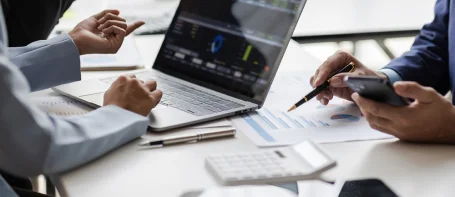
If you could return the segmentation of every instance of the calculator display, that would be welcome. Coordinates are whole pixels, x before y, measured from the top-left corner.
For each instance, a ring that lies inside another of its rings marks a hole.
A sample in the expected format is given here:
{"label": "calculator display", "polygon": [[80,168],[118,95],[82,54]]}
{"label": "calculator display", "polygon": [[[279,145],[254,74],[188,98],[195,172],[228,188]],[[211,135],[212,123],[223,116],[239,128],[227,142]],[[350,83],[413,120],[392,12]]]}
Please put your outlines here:
{"label": "calculator display", "polygon": [[312,144],[310,142],[306,141],[299,144],[293,146],[294,151],[302,156],[312,167],[317,168],[326,164],[330,161],[323,153]]}

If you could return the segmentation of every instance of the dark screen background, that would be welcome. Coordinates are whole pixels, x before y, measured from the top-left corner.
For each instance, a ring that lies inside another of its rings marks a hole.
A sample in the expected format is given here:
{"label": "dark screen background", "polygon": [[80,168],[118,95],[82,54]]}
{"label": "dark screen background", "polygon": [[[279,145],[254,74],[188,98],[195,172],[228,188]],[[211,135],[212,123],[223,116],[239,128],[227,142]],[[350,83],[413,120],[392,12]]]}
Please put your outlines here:
{"label": "dark screen background", "polygon": [[[264,98],[273,76],[278,67],[275,63],[287,43],[286,37],[293,23],[300,1],[270,1],[268,6],[259,6],[267,4],[255,4],[255,1],[229,0],[182,0],[174,20],[169,29],[162,47],[155,63],[154,68],[184,75],[189,78],[211,84],[229,91],[235,92],[251,98],[260,100]],[[281,9],[272,9],[277,5]]]}

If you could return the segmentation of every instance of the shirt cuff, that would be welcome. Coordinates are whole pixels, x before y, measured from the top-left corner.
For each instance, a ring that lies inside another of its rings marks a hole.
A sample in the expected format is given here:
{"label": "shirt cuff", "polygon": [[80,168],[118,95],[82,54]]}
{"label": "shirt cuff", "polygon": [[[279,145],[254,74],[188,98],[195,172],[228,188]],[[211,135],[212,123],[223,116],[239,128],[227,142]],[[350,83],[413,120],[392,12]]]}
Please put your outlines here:
{"label": "shirt cuff", "polygon": [[391,69],[386,68],[382,68],[384,69],[378,70],[387,76],[391,84],[393,84],[398,81],[402,81],[402,77],[395,71]]}

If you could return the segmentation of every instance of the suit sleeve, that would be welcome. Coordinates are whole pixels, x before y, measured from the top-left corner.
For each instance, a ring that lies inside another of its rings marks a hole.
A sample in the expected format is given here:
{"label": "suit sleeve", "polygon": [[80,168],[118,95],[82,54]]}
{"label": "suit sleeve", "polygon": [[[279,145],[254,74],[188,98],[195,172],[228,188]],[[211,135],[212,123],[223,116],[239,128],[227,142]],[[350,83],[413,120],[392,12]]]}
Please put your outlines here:
{"label": "suit sleeve", "polygon": [[56,174],[84,164],[128,142],[145,134],[149,119],[115,106],[105,106],[84,116],[69,118],[62,118],[48,115],[29,103],[27,96],[30,89],[26,79],[17,66],[11,63],[5,54],[7,49],[0,47],[0,148],[0,168],[8,172],[25,177],[41,174]]}
{"label": "suit sleeve", "polygon": [[401,57],[395,59],[384,68],[386,69],[390,69],[396,72],[400,76],[394,78],[400,78],[405,81],[415,81],[425,86],[429,86],[434,88],[441,94],[446,94],[450,87],[448,57],[448,29],[450,0],[437,0],[435,8],[435,16],[433,21],[422,28],[409,52],[404,53]]}
{"label": "suit sleeve", "polygon": [[71,38],[68,34],[64,34],[48,40],[34,42],[24,47],[13,47],[9,48],[8,55],[11,61],[19,68],[26,78],[32,91],[35,91],[45,89],[66,83],[77,81],[81,79],[80,66],[80,60],[79,51]]}

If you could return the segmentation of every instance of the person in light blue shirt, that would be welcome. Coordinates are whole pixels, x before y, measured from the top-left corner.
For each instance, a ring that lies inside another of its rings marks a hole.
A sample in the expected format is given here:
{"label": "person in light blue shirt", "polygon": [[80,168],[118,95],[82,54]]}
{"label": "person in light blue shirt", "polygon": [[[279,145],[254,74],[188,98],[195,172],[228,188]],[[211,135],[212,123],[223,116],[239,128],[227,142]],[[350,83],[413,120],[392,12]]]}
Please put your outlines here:
{"label": "person in light blue shirt", "polygon": [[[84,164],[127,142],[139,137],[145,134],[148,123],[147,115],[157,104],[161,98],[162,92],[156,89],[157,85],[155,81],[142,82],[136,79],[134,75],[122,76],[117,79],[105,94],[104,106],[84,116],[63,118],[49,115],[30,104],[27,96],[29,92],[42,89],[69,82],[80,80],[80,68],[79,55],[94,53],[114,53],[121,47],[124,37],[144,23],[140,22],[128,26],[117,10],[106,10],[87,19],[78,24],[71,32],[46,41],[35,42],[25,47],[15,48],[8,48],[6,29],[3,16],[0,8],[0,169],[13,174],[25,177],[36,176],[40,174],[54,175]],[[0,176],[0,197],[18,196]]]}

